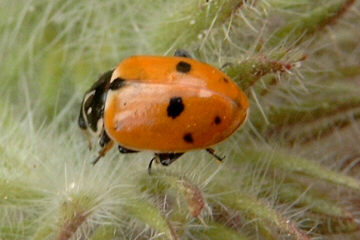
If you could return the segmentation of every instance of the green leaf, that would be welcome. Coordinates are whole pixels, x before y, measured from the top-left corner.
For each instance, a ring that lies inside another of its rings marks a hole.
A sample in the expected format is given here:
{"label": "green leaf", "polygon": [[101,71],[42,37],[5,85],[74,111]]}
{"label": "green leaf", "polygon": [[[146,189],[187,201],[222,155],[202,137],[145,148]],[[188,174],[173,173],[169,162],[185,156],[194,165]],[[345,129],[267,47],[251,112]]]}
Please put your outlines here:
{"label": "green leaf", "polygon": [[315,179],[324,181],[335,184],[341,185],[357,191],[360,191],[360,182],[356,179],[326,168],[326,167],[319,164],[313,161],[311,161],[298,157],[274,151],[257,150],[245,150],[240,154],[235,155],[235,159],[240,162],[244,161],[256,164],[260,161],[264,161],[268,162],[271,168],[283,170],[284,172],[291,173],[295,173],[304,175],[309,176]]}
{"label": "green leaf", "polygon": [[158,208],[155,207],[146,201],[142,200],[135,200],[130,204],[129,204],[124,207],[124,211],[130,216],[137,219],[143,223],[148,225],[159,233],[164,233],[167,239],[175,240],[178,239],[177,235],[168,221],[164,217]]}

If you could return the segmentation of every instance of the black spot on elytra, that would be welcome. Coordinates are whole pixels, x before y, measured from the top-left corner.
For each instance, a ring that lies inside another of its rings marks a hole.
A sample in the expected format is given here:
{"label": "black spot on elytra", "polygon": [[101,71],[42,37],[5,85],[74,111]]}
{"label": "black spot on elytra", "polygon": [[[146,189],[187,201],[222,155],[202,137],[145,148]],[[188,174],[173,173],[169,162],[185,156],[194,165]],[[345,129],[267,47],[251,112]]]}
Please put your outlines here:
{"label": "black spot on elytra", "polygon": [[191,133],[186,133],[183,137],[184,141],[188,143],[193,143],[194,141]]}
{"label": "black spot on elytra", "polygon": [[184,73],[188,73],[191,69],[191,65],[189,63],[182,61],[180,61],[176,66],[176,70],[179,72]]}
{"label": "black spot on elytra", "polygon": [[216,116],[214,119],[214,121],[216,125],[220,124],[222,120],[221,119],[219,116]]}
{"label": "black spot on elytra", "polygon": [[230,81],[228,79],[224,77],[223,80],[226,84],[227,83]]}
{"label": "black spot on elytra", "polygon": [[169,104],[167,108],[167,115],[172,118],[174,119],[182,113],[184,109],[184,105],[181,97],[172,97],[169,102]]}
{"label": "black spot on elytra", "polygon": [[109,88],[112,90],[116,90],[124,86],[125,84],[125,80],[121,78],[117,77],[119,78],[114,79],[110,84]]}

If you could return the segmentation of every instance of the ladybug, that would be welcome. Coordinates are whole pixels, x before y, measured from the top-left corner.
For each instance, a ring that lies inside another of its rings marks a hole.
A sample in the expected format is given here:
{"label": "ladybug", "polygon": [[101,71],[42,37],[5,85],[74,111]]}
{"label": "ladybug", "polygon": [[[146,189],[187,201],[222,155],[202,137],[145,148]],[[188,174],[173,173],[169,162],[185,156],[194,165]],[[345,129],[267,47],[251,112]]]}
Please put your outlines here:
{"label": "ladybug", "polygon": [[85,94],[81,106],[78,122],[80,127],[87,135],[89,141],[89,133],[99,137],[99,144],[102,148],[93,164],[106,154],[115,144],[121,153],[134,153],[145,150],[154,151],[154,156],[151,160],[148,167],[149,173],[153,161],[168,166],[186,152],[198,149],[205,149],[218,160],[222,160],[210,146],[217,144],[233,134],[246,121],[249,105],[248,100],[243,92],[231,79],[218,69],[194,59],[184,50],[177,50],[174,56],[133,56],[125,59],[114,69],[103,74]]}

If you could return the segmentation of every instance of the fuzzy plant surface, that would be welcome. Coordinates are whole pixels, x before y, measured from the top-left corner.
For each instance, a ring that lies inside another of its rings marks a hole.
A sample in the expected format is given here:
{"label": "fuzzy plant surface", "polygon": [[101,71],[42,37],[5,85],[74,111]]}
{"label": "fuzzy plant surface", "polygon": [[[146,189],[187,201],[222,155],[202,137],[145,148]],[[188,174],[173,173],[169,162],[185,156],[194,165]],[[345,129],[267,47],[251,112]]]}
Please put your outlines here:
{"label": "fuzzy plant surface", "polygon": [[[359,239],[360,179],[360,2],[353,0],[188,0],[183,1],[165,0],[0,0],[0,240],[59,240],[164,239],[239,240],[272,239]],[[245,126],[230,138],[215,147],[216,151],[227,158],[220,165],[204,151],[195,151],[187,153],[169,167],[153,166],[152,175],[147,174],[147,166],[152,156],[151,152],[123,155],[113,150],[94,167],[91,163],[98,153],[97,139],[93,139],[93,149],[89,151],[86,139],[76,123],[83,94],[101,74],[114,67],[125,58],[132,55],[173,55],[176,49],[187,49],[196,59],[222,69],[246,94],[250,101],[250,115]]]}

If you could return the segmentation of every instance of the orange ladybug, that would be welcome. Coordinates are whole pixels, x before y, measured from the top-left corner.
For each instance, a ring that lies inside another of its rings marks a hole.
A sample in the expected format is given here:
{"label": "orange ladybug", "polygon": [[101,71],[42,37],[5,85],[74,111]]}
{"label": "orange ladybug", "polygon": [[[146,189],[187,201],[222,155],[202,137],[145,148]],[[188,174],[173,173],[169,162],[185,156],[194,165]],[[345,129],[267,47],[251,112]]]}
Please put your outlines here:
{"label": "orange ladybug", "polygon": [[125,59],[114,69],[103,74],[95,84],[85,93],[82,103],[78,122],[81,129],[99,137],[99,143],[102,148],[94,164],[102,157],[116,144],[121,153],[132,153],[144,150],[154,151],[155,155],[149,164],[149,171],[154,160],[166,166],[171,164],[185,152],[198,149],[205,149],[217,159],[222,160],[210,146],[217,144],[233,134],[246,121],[249,105],[247,98],[231,79],[218,69],[193,59],[185,50],[177,50],[174,57],[154,56],[133,56]]}

